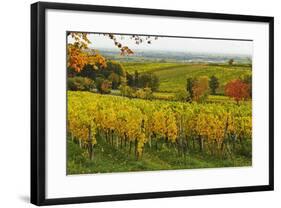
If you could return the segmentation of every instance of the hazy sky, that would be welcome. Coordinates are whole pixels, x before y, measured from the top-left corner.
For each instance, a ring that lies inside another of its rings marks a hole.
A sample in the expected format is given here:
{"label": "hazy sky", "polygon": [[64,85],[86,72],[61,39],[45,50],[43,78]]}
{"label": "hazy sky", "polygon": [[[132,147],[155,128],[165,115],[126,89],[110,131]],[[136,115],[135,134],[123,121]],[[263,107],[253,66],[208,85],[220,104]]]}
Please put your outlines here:
{"label": "hazy sky", "polygon": [[[204,39],[188,38],[161,37],[156,40],[152,39],[152,43],[150,44],[144,43],[137,45],[134,41],[130,39],[131,36],[126,35],[122,35],[122,40],[120,35],[116,35],[118,41],[127,46],[133,50],[163,50],[167,51],[192,52],[212,53],[227,54],[231,54],[252,55],[252,47],[253,41],[224,40]],[[106,36],[99,34],[89,34],[89,39],[93,43],[89,46],[95,49],[99,49],[103,48],[110,49],[116,49],[113,40]]]}

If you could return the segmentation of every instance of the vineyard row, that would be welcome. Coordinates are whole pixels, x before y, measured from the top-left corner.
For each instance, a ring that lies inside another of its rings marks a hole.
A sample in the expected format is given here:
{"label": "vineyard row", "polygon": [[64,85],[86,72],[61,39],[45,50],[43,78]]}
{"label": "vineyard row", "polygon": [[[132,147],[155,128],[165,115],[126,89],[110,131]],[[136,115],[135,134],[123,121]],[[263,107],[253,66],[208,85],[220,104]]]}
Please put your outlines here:
{"label": "vineyard row", "polygon": [[252,136],[252,118],[251,105],[247,103],[239,105],[230,103],[220,104],[197,104],[178,102],[174,102],[155,100],[151,101],[138,99],[131,99],[123,97],[106,95],[102,95],[86,92],[76,92],[68,91],[68,135],[79,143],[81,148],[86,148],[92,160],[94,157],[94,150],[97,143],[97,137],[101,138],[118,149],[127,148],[130,154],[133,148],[136,159],[140,159],[143,154],[145,148],[157,147],[157,143],[166,144],[172,147],[180,154],[185,154],[189,151],[197,147],[201,151],[217,155],[232,151],[228,148],[230,143],[234,144],[243,145],[243,140],[250,140]]}

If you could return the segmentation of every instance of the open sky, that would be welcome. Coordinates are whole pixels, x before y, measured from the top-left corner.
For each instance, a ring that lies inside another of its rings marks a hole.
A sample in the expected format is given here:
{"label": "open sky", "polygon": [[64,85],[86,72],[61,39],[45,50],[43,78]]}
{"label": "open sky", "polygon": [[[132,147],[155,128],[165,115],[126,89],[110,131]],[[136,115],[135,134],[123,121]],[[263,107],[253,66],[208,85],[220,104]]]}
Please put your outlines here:
{"label": "open sky", "polygon": [[[207,39],[189,38],[167,37],[160,37],[156,40],[153,38],[151,38],[152,42],[151,44],[143,43],[138,45],[132,40],[130,35],[116,35],[117,40],[123,45],[128,47],[133,50],[162,50],[166,51],[191,52],[203,53],[226,54],[236,54],[247,55],[251,56],[253,51],[253,41],[229,40]],[[89,34],[88,36],[91,42],[92,42],[90,46],[95,49],[109,49],[116,50],[113,40],[108,37],[101,34]],[[69,39],[70,43],[72,41]]]}

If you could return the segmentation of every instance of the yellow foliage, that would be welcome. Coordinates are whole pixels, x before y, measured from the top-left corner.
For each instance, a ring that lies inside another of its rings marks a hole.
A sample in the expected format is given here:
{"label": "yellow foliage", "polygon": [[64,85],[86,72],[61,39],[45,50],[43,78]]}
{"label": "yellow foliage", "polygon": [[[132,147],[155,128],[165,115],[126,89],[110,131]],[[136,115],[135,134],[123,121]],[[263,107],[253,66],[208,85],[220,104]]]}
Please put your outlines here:
{"label": "yellow foliage", "polygon": [[167,141],[173,143],[177,141],[179,137],[187,139],[192,138],[203,138],[206,143],[221,145],[229,135],[233,135],[239,139],[247,138],[251,138],[252,134],[252,123],[251,108],[236,105],[200,104],[194,104],[178,102],[152,101],[137,99],[130,99],[122,97],[106,95],[102,95],[85,92],[68,92],[68,132],[83,143],[88,143],[90,137],[93,145],[96,144],[96,136],[97,132],[109,133],[114,134],[117,138],[128,141],[135,141],[137,145],[137,152],[141,156],[145,144],[151,139],[167,139]]}

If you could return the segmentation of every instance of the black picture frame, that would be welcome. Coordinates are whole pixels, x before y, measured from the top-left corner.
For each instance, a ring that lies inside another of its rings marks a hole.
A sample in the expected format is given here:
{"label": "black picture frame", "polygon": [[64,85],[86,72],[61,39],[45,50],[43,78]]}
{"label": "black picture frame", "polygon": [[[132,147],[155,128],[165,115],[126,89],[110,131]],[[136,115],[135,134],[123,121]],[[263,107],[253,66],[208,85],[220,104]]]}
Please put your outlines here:
{"label": "black picture frame", "polygon": [[[31,5],[31,203],[38,205],[44,205],[65,204],[95,202],[155,198],[186,196],[214,194],[221,194],[241,192],[268,191],[274,189],[274,143],[273,139],[274,135],[274,73],[273,69],[274,65],[274,18],[265,16],[255,16],[228,14],[206,13],[169,10],[164,10],[140,8],[101,6],[78,4],[52,3],[46,2],[39,2]],[[134,193],[115,195],[92,196],[64,198],[47,199],[45,194],[46,182],[45,170],[46,164],[45,160],[46,158],[46,132],[45,128],[46,120],[46,106],[45,55],[46,23],[45,21],[47,9],[54,9],[78,11],[119,13],[124,14],[152,15],[159,16],[181,17],[194,18],[224,20],[229,20],[255,22],[261,22],[269,24],[269,88],[269,165],[268,169],[269,173],[269,184],[260,186],[229,187],[194,190],[168,191],[147,193]]]}

